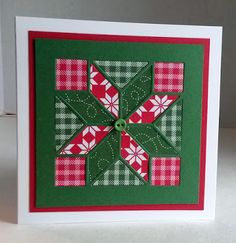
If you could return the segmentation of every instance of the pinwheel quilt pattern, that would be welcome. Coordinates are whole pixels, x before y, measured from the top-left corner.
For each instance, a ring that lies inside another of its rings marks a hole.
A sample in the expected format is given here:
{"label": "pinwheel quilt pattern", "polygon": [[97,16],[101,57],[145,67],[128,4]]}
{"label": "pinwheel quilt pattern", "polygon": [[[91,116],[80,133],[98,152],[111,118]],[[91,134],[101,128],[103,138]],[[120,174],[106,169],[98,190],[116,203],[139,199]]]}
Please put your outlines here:
{"label": "pinwheel quilt pattern", "polygon": [[56,76],[55,117],[55,148],[57,155],[55,162],[55,186],[91,186],[95,187],[102,186],[177,186],[181,183],[180,179],[181,167],[181,158],[179,154],[181,148],[183,101],[181,95],[184,89],[184,63],[132,61],[97,60],[55,59],[56,66],[55,71]]}

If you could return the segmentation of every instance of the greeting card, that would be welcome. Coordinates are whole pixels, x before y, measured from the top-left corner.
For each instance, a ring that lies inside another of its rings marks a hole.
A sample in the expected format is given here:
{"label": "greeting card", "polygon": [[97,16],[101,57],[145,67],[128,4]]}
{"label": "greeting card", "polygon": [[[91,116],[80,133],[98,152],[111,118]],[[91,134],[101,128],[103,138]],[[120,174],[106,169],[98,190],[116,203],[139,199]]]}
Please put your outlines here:
{"label": "greeting card", "polygon": [[221,41],[221,27],[199,27],[154,25],[23,18],[17,18],[18,77],[18,122],[19,190],[19,222],[69,222],[149,219],[212,218],[214,214],[219,96],[219,80]]}

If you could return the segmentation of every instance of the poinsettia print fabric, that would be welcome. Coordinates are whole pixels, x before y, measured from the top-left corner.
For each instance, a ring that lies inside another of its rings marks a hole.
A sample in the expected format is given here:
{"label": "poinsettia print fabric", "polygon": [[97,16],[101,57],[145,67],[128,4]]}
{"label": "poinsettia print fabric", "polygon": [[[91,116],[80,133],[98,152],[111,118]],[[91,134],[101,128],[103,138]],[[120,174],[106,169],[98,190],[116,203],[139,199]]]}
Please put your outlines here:
{"label": "poinsettia print fabric", "polygon": [[97,144],[111,131],[112,127],[106,126],[86,126],[75,138],[71,140],[69,144],[61,151],[61,154],[86,154],[95,147],[96,143]]}
{"label": "poinsettia print fabric", "polygon": [[153,95],[141,106],[132,114],[128,121],[130,123],[151,123],[171,105],[178,97],[176,96],[170,96],[166,95],[162,96],[158,95]]}
{"label": "poinsettia print fabric", "polygon": [[113,86],[111,84],[96,68],[94,65],[91,65],[90,72],[90,88],[93,95],[101,102],[103,106],[117,118],[118,117],[119,107],[119,95],[117,89]]}
{"label": "poinsettia print fabric", "polygon": [[[180,159],[177,151],[181,151],[182,105],[181,94],[184,82],[183,77],[184,63],[166,63],[156,62],[152,63],[135,61],[111,61],[56,59],[56,82],[57,96],[55,100],[55,132],[56,148],[58,155],[56,159],[56,186],[84,186],[88,185],[96,187],[101,186],[178,186],[180,182]],[[175,151],[176,157],[163,157],[162,152]],[[154,149],[145,150],[152,145]],[[132,129],[139,125],[141,129]],[[150,138],[150,128],[153,132]],[[130,131],[137,131],[135,135]],[[151,151],[155,151],[155,155]]]}
{"label": "poinsettia print fabric", "polygon": [[148,179],[148,165],[149,155],[138,145],[136,141],[131,138],[127,133],[123,131],[121,135],[121,154],[122,156],[141,176],[142,177],[147,181]]}

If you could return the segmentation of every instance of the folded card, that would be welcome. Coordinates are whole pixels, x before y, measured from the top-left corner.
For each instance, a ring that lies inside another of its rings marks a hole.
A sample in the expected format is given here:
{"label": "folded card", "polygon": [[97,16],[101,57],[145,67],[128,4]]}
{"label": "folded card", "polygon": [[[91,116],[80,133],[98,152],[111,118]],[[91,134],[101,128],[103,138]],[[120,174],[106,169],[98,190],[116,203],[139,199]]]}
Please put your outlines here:
{"label": "folded card", "polygon": [[47,19],[18,17],[16,22],[17,42],[18,112],[19,217],[20,223],[143,220],[209,219],[214,217],[216,182],[218,126],[221,49],[221,27],[210,27],[144,24]]}

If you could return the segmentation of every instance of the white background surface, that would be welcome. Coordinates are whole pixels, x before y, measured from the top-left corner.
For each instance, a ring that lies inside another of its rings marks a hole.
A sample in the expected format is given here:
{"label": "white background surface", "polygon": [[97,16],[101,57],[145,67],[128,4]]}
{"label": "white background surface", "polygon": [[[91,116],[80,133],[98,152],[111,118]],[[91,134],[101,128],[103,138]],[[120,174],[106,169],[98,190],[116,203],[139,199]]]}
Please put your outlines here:
{"label": "white background surface", "polygon": [[16,225],[16,182],[16,122],[15,118],[1,117],[0,120],[0,242],[3,243],[15,242],[20,243],[35,242],[54,243],[81,242],[85,243],[90,242],[101,243],[142,242],[160,242],[167,243],[171,242],[180,243],[211,242],[234,243],[236,238],[236,195],[235,191],[236,181],[236,129],[221,129],[220,135],[218,180],[216,210],[216,217],[215,221],[197,222],[163,222],[130,223],[70,224],[64,225],[60,224],[42,225]]}

